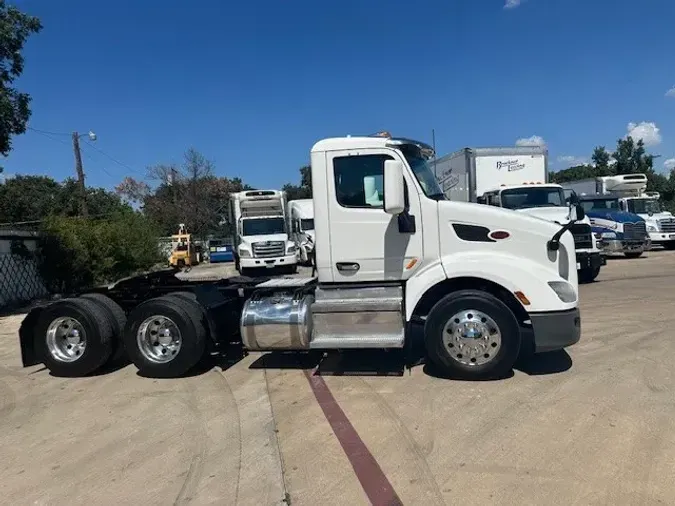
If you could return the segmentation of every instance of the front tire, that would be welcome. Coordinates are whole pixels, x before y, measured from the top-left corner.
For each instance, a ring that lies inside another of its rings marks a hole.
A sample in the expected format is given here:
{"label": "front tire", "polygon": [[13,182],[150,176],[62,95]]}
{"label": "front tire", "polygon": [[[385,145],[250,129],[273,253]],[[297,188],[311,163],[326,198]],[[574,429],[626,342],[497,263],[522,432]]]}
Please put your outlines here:
{"label": "front tire", "polygon": [[521,345],[520,329],[517,320],[509,308],[500,300],[489,293],[476,290],[462,290],[447,295],[434,305],[426,319],[425,328],[425,345],[429,359],[450,377],[460,379],[479,380],[503,377],[512,369],[518,357]]}
{"label": "front tire", "polygon": [[591,283],[596,279],[600,272],[600,266],[595,268],[589,268],[578,271],[578,278],[580,283]]}
{"label": "front tire", "polygon": [[103,308],[91,300],[79,298],[77,299],[64,299],[45,308],[40,315],[36,327],[34,346],[42,362],[54,376],[67,377],[82,377],[94,372],[108,360],[111,354],[114,329],[112,320]]}
{"label": "front tire", "polygon": [[625,254],[624,252],[625,257],[631,259],[638,258],[642,256],[643,252],[626,252]]}
{"label": "front tire", "polygon": [[204,354],[207,336],[207,330],[203,312],[193,301],[183,299],[179,296],[165,296],[146,301],[138,306],[129,314],[124,334],[124,345],[132,361],[144,377],[171,378],[182,376],[198,363]]}

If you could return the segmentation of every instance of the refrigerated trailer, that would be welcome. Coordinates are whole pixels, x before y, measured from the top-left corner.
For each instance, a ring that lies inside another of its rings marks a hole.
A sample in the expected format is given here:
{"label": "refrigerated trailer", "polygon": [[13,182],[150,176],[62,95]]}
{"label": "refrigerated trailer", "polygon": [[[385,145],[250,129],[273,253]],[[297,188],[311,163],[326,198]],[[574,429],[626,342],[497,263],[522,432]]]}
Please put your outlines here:
{"label": "refrigerated trailer", "polygon": [[[569,222],[569,210],[562,186],[548,182],[548,153],[546,147],[498,147],[494,148],[465,148],[438,159],[433,164],[435,174],[446,196],[452,200],[481,203],[513,210],[563,225]],[[570,229],[574,237],[576,249],[576,265],[580,282],[593,282],[606,262],[593,235],[589,218],[585,218],[572,225]]]}
{"label": "refrigerated trailer", "polygon": [[572,345],[580,339],[580,319],[574,241],[569,228],[508,210],[446,200],[428,164],[434,149],[418,141],[387,136],[357,136],[325,139],[316,143],[310,152],[316,240],[316,278],[237,278],[208,282],[178,280],[172,271],[146,274],[32,309],[23,320],[19,334],[24,367],[42,362],[54,375],[81,376],[97,370],[113,355],[127,354],[143,376],[174,377],[183,375],[207,353],[223,353],[233,341],[252,351],[296,351],[350,349],[410,349],[415,328],[421,329],[427,357],[443,374],[470,379],[497,377],[509,371],[521,353],[553,351]]}

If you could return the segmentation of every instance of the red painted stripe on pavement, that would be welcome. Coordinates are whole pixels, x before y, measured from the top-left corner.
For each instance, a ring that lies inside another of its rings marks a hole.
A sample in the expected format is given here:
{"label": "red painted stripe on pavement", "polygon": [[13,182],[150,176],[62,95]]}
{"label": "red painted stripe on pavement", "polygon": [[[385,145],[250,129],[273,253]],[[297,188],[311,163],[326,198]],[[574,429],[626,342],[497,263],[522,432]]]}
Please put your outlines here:
{"label": "red painted stripe on pavement", "polygon": [[403,504],[374,457],[368,449],[336,400],[322,377],[318,375],[313,375],[311,371],[305,370],[304,373],[308,380],[314,394],[326,418],[350,462],[363,489],[373,506],[398,506]]}

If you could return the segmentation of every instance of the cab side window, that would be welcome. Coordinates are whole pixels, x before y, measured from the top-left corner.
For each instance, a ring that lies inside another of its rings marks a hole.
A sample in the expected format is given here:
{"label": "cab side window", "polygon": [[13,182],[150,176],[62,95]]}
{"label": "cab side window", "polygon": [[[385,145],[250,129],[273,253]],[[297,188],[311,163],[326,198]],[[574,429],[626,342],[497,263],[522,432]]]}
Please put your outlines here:
{"label": "cab side window", "polygon": [[371,155],[336,157],[333,162],[333,167],[336,196],[337,201],[341,206],[351,208],[383,208],[384,190],[383,186],[384,164],[385,160],[394,160],[390,155]]}

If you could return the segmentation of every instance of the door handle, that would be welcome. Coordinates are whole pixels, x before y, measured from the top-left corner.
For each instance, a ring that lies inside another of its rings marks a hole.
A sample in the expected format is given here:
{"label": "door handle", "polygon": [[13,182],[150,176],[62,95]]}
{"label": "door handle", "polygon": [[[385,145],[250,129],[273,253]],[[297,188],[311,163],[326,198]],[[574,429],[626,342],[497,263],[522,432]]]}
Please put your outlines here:
{"label": "door handle", "polygon": [[336,265],[337,269],[342,272],[356,272],[360,269],[360,265],[358,263],[352,262],[337,262]]}

